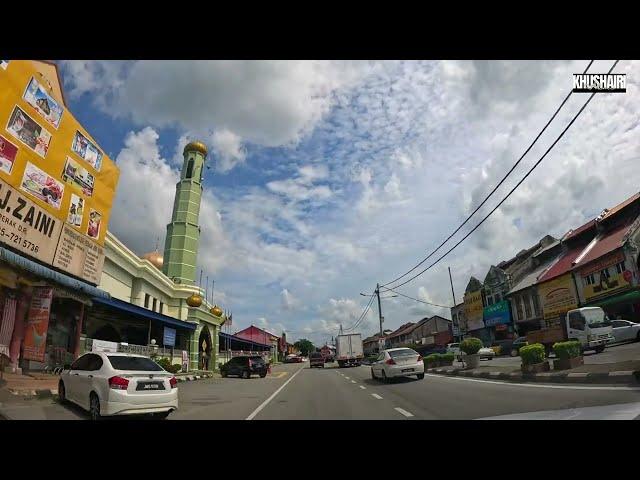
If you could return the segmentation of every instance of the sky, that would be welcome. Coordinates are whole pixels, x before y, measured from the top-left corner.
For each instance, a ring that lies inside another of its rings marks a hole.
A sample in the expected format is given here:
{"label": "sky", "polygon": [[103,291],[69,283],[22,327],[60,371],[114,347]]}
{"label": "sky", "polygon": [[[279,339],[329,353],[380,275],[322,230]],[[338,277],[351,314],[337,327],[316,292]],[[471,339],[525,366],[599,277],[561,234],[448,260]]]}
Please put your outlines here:
{"label": "sky", "polygon": [[[199,139],[209,146],[200,221],[202,231],[198,262],[205,275],[215,280],[214,301],[233,314],[234,332],[253,324],[291,339],[308,338],[319,345],[337,334],[340,324],[350,329],[365,308],[377,282],[387,283],[413,267],[454,230],[519,158],[572,88],[572,74],[584,71],[589,60],[571,61],[81,61],[59,61],[69,108],[122,170],[108,229],[139,255],[153,250],[158,239],[162,250],[186,142]],[[570,129],[514,194],[468,239],[426,273],[398,289],[404,294],[438,305],[453,305],[447,267],[451,268],[456,300],[460,302],[470,275],[482,280],[490,268],[551,234],[557,238],[638,191],[639,123],[638,61],[620,61],[614,72],[627,74],[627,94],[597,94]],[[458,240],[511,189],[546,150],[588,98],[588,94],[573,94],[558,116],[502,187],[450,244]],[[382,299],[385,330],[435,314],[450,318],[450,310],[397,297]],[[356,331],[368,336],[380,329],[375,302]],[[606,73],[614,60],[593,62],[590,73]]]}

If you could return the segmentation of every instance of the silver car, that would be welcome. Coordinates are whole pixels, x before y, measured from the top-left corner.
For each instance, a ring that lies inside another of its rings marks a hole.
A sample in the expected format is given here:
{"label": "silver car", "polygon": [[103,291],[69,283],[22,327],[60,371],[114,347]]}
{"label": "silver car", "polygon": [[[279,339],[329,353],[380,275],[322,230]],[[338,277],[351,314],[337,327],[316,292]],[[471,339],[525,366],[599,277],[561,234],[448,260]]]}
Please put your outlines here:
{"label": "silver car", "polygon": [[371,375],[373,379],[379,379],[386,382],[392,378],[400,377],[417,376],[418,379],[424,379],[425,374],[423,358],[419,353],[409,348],[394,348],[382,351],[371,365]]}

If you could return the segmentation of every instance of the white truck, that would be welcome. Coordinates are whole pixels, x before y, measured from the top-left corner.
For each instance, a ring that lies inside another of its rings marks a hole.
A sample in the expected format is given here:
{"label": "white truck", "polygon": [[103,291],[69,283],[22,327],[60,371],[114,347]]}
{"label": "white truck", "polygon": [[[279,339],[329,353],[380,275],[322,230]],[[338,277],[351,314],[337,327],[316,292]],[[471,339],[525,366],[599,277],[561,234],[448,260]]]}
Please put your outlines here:
{"label": "white truck", "polygon": [[576,340],[580,342],[583,351],[588,350],[593,350],[597,353],[602,352],[608,343],[613,342],[612,325],[604,311],[599,307],[583,307],[569,311],[558,327],[547,328],[527,333],[526,337],[529,344],[540,343],[544,345],[547,355],[551,352],[554,343],[570,340]]}
{"label": "white truck", "polygon": [[336,341],[336,357],[339,367],[352,366],[359,366],[364,358],[363,345],[361,334],[357,333],[358,334],[342,334],[337,336]]}

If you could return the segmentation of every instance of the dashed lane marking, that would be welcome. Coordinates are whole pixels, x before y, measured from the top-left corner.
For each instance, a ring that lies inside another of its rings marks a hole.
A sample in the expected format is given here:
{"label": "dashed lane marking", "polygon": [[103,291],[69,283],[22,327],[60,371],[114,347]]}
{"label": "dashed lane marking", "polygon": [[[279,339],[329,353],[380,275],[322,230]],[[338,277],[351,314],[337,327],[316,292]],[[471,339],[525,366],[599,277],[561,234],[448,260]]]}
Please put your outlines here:
{"label": "dashed lane marking", "polygon": [[360,387],[359,385],[359,388],[364,390],[365,388],[366,390],[366,387],[361,385]]}
{"label": "dashed lane marking", "polygon": [[394,408],[394,409],[406,417],[413,417],[414,415],[407,411],[401,408],[397,407]]}
{"label": "dashed lane marking", "polygon": [[374,398],[379,399],[383,399],[383,397],[377,394],[371,394]]}
{"label": "dashed lane marking", "polygon": [[351,383],[355,383],[353,384],[357,383],[355,380],[351,380]]}

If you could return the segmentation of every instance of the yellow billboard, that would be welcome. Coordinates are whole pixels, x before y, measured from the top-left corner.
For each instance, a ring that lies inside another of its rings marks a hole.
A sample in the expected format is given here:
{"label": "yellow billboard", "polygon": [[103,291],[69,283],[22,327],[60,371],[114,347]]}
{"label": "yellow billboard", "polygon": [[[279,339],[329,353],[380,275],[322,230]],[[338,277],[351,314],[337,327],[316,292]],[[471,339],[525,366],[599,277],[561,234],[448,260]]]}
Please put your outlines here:
{"label": "yellow billboard", "polygon": [[470,331],[484,328],[483,315],[483,309],[482,290],[476,290],[476,291],[465,293],[464,298],[464,309],[467,325],[467,331]]}
{"label": "yellow billboard", "polygon": [[542,305],[544,319],[554,318],[560,316],[570,310],[578,307],[571,272],[549,281],[538,285],[538,292]]}
{"label": "yellow billboard", "polygon": [[118,168],[68,110],[45,75],[39,71],[37,62],[12,60],[0,64],[0,242],[38,260],[95,284],[99,283],[104,257],[103,247],[119,173]]}
{"label": "yellow billboard", "polygon": [[615,293],[627,289],[631,286],[632,276],[632,272],[624,267],[625,263],[625,258],[624,254],[621,250],[593,262],[579,272],[583,286],[583,292],[585,300],[589,301]]}

